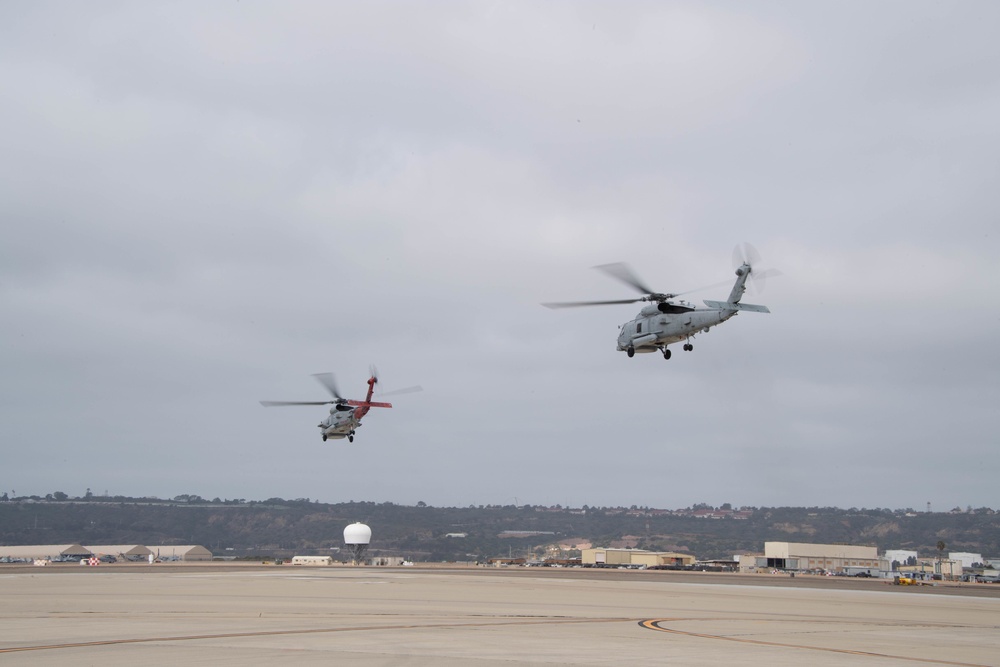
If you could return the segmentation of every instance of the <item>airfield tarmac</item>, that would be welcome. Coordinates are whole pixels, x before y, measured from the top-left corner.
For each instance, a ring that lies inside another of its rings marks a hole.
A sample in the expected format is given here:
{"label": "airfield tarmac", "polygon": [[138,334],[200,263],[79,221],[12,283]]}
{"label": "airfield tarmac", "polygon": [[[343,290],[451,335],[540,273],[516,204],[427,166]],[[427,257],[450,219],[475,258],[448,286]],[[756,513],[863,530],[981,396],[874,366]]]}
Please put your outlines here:
{"label": "airfield tarmac", "polygon": [[532,568],[498,569],[181,565],[83,567],[60,565],[41,568],[0,568],[0,665],[97,665],[174,664],[201,665],[314,665],[349,664],[382,666],[495,667],[517,665],[811,665],[953,665],[1000,666],[1000,586],[902,588],[875,581],[836,581],[804,577]]}

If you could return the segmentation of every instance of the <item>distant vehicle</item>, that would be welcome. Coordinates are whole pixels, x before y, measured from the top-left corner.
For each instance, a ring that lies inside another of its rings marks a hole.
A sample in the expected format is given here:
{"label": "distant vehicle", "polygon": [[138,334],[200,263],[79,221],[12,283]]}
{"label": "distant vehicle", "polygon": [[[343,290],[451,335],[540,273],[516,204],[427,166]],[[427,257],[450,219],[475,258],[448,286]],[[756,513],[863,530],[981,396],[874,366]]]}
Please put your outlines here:
{"label": "distant vehicle", "polygon": [[99,557],[99,560],[104,563],[116,563],[117,559],[114,555],[106,554]]}
{"label": "distant vehicle", "polygon": [[[367,396],[364,400],[343,399],[336,386],[332,372],[313,375],[327,390],[335,400],[329,401],[297,402],[287,401],[260,401],[264,407],[312,405],[332,405],[329,416],[322,420],[318,426],[321,430],[322,438],[324,442],[331,438],[338,439],[348,438],[349,442],[353,442],[356,430],[361,426],[361,420],[372,407],[391,408],[391,403],[372,401],[375,386],[378,382],[377,372],[372,367],[368,384]],[[421,390],[420,386],[415,386],[390,392],[385,395],[407,393]]]}
{"label": "distant vehicle", "polygon": [[761,271],[754,268],[758,258],[756,250],[748,244],[744,244],[742,249],[738,245],[734,251],[734,261],[737,265],[735,282],[727,301],[704,301],[706,309],[676,298],[694,290],[678,293],[662,293],[654,291],[638,278],[626,263],[614,263],[594,267],[631,287],[644,296],[632,299],[543,303],[547,308],[564,308],[597,305],[627,304],[638,302],[649,302],[636,317],[620,326],[616,349],[626,352],[631,359],[636,353],[660,352],[666,360],[672,356],[668,345],[683,341],[684,351],[692,351],[694,346],[691,341],[697,333],[707,333],[710,329],[745,311],[764,313],[770,312],[766,306],[741,303],[747,280],[752,276],[758,280],[779,273],[773,270]]}

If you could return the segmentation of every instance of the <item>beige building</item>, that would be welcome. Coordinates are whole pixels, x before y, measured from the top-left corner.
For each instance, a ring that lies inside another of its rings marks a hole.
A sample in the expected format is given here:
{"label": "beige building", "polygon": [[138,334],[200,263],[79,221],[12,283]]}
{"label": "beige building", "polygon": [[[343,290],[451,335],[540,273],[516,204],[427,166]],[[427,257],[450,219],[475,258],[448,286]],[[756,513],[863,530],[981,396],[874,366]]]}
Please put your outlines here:
{"label": "beige building", "polygon": [[21,559],[33,560],[37,559],[52,560],[66,558],[84,558],[89,557],[93,554],[88,548],[78,544],[63,544],[61,545],[37,545],[15,546],[0,546],[0,558]]}
{"label": "beige building", "polygon": [[154,557],[162,559],[178,559],[185,562],[194,561],[211,561],[214,555],[209,550],[202,546],[196,545],[166,545],[164,546],[149,546],[148,548]]}
{"label": "beige building", "polygon": [[765,556],[767,568],[805,571],[814,569],[838,572],[850,567],[863,568],[879,568],[877,547],[869,546],[841,545],[780,542],[765,542]]}
{"label": "beige building", "polygon": [[130,560],[135,561],[147,559],[151,551],[147,547],[140,545],[88,545],[84,547],[96,556],[109,555],[116,557],[119,560]]}
{"label": "beige building", "polygon": [[931,577],[935,575],[939,575],[946,579],[959,579],[963,574],[964,570],[962,562],[958,560],[944,559],[940,560],[936,559],[925,559],[918,561],[917,565],[904,565],[899,567],[898,574],[919,575],[926,577]]}
{"label": "beige building", "polygon": [[127,545],[87,545],[72,544],[63,545],[0,546],[0,558],[35,559],[86,558],[93,556],[109,555],[121,560],[132,560],[139,561],[148,559],[151,554],[157,558],[173,559],[185,561],[212,561],[213,555],[209,550],[199,545],[159,546]]}
{"label": "beige building", "polygon": [[581,563],[585,566],[612,566],[635,567],[675,566],[694,565],[695,559],[693,555],[670,552],[655,552],[638,549],[589,548],[581,550]]}

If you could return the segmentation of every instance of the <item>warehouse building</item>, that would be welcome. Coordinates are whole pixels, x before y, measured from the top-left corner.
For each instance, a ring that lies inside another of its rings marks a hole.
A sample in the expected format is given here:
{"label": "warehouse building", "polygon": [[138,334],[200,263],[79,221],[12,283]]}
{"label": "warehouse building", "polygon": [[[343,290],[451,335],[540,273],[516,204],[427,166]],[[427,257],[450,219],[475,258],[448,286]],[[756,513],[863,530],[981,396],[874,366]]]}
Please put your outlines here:
{"label": "warehouse building", "polygon": [[291,560],[291,565],[318,566],[328,566],[333,565],[333,558],[329,556],[294,556]]}
{"label": "warehouse building", "polygon": [[884,558],[888,563],[890,568],[895,569],[903,565],[908,565],[916,563],[918,559],[918,552],[913,550],[903,550],[898,549],[894,550],[885,550]]}
{"label": "warehouse building", "polygon": [[961,561],[945,559],[925,559],[920,560],[914,565],[903,565],[898,568],[898,574],[902,574],[919,575],[926,579],[938,577],[942,577],[946,579],[954,579],[961,578],[964,571]]}
{"label": "warehouse building", "polygon": [[693,555],[670,552],[655,552],[637,549],[591,548],[581,550],[581,562],[582,566],[601,567],[652,567],[675,566],[689,566],[695,564],[695,559]]}
{"label": "warehouse building", "polygon": [[108,555],[113,556],[120,561],[142,561],[147,559],[151,552],[149,548],[141,545],[87,545],[86,548],[93,554],[97,556]]}
{"label": "warehouse building", "polygon": [[149,546],[148,548],[155,558],[163,560],[178,560],[186,562],[211,561],[214,558],[212,552],[202,546],[196,545],[163,545],[159,546]]}
{"label": "warehouse building", "polygon": [[120,561],[146,561],[151,556],[167,560],[192,561],[212,561],[213,555],[209,550],[199,545],[179,545],[157,546],[129,545],[87,545],[71,544],[62,545],[0,546],[0,559],[32,560],[36,559],[55,560],[77,560],[94,556],[112,556]]}
{"label": "warehouse building", "polygon": [[949,560],[951,560],[960,562],[963,568],[971,568],[975,566],[981,567],[985,562],[982,555],[978,553],[962,552],[950,552],[948,556]]}
{"label": "warehouse building", "polygon": [[0,559],[23,560],[64,560],[88,558],[94,554],[85,547],[77,544],[61,545],[37,545],[15,546],[0,546]]}
{"label": "warehouse building", "polygon": [[846,572],[850,569],[861,568],[878,570],[879,566],[877,547],[867,546],[798,543],[782,542],[765,542],[764,566],[771,569],[805,571],[812,570],[821,570],[829,572]]}

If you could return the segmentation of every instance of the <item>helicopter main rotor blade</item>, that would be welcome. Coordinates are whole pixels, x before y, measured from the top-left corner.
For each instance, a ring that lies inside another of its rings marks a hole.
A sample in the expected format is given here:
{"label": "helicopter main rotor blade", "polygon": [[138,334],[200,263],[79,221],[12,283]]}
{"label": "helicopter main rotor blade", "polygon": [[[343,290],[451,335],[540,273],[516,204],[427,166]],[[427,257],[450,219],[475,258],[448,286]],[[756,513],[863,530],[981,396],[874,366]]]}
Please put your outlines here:
{"label": "helicopter main rotor blade", "polygon": [[628,264],[621,262],[601,265],[593,267],[623,282],[644,294],[655,294],[656,292],[648,287],[637,277]]}
{"label": "helicopter main rotor blade", "polygon": [[556,302],[542,303],[541,305],[551,309],[567,308],[600,305],[605,305],[628,304],[639,302],[645,300],[641,298],[636,299],[599,301]]}
{"label": "helicopter main rotor blade", "polygon": [[260,401],[261,405],[266,407],[283,406],[292,406],[315,405],[326,405],[335,403],[335,401],[307,402],[276,401],[275,401]]}
{"label": "helicopter main rotor blade", "polygon": [[683,292],[672,294],[671,297],[675,297],[689,294],[705,290],[712,289],[725,286],[731,286],[733,281],[723,281],[716,283],[696,288],[691,290],[687,290]]}
{"label": "helicopter main rotor blade", "polygon": [[332,373],[326,372],[328,373],[321,373],[313,375],[327,390],[333,397],[339,401],[343,401],[344,399],[339,392],[335,383],[334,377]]}

